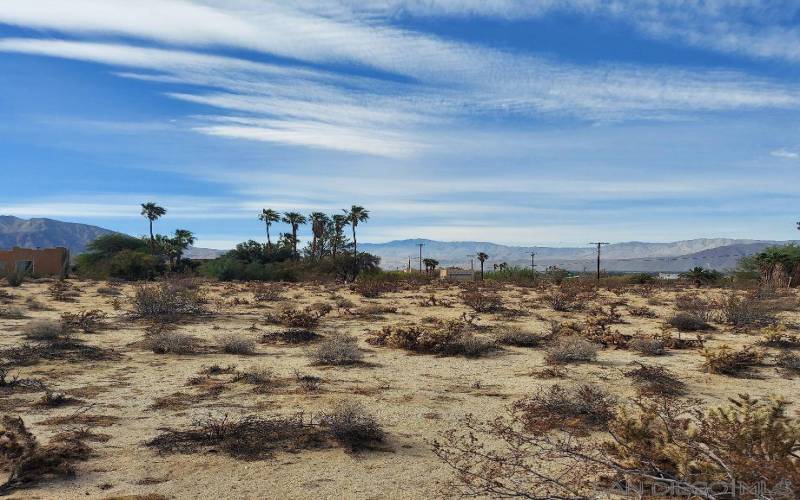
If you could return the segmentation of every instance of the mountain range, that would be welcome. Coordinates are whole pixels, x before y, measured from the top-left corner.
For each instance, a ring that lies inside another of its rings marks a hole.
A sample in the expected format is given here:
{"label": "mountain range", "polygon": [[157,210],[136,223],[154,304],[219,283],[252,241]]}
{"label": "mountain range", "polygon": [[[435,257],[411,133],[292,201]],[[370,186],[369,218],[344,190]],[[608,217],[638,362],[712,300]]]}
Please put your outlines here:
{"label": "mountain range", "polygon": [[[419,244],[423,244],[423,258],[437,259],[440,266],[470,267],[470,261],[479,251],[488,254],[487,268],[492,269],[493,265],[503,263],[518,266],[531,266],[530,252],[534,251],[537,269],[542,270],[554,265],[573,271],[592,270],[596,267],[596,247],[521,247],[474,241],[448,242],[424,239],[409,239],[378,243],[360,243],[359,249],[381,257],[381,266],[386,270],[407,268],[410,258],[412,267],[418,267]],[[608,271],[631,272],[682,272],[697,266],[721,270],[733,269],[741,257],[757,253],[769,246],[788,243],[781,241],[715,238],[711,239],[696,239],[666,243],[626,242],[607,245],[602,247],[602,268]],[[68,248],[73,255],[84,252],[87,244],[99,236],[115,233],[111,230],[96,226],[44,218],[23,219],[11,216],[0,216],[0,249],[16,246],[31,248],[61,246]],[[223,254],[222,250],[193,247],[186,253],[189,258],[213,258]]]}

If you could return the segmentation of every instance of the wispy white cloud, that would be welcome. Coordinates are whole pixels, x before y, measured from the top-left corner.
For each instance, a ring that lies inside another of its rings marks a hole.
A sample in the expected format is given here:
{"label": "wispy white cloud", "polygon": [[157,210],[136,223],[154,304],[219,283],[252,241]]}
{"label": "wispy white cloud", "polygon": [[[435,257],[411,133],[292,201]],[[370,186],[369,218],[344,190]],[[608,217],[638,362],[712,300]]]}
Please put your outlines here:
{"label": "wispy white cloud", "polygon": [[779,148],[781,149],[774,150],[770,152],[770,155],[778,158],[794,160],[800,158],[800,153],[795,151],[791,151],[784,148]]}

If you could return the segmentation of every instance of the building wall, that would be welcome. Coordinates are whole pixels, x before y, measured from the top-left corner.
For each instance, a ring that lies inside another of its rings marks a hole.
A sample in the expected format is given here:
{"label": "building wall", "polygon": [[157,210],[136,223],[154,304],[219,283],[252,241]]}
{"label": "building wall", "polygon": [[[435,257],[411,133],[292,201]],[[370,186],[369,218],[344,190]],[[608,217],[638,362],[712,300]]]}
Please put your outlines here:
{"label": "building wall", "polygon": [[10,272],[19,271],[38,276],[61,276],[65,275],[68,269],[69,254],[66,248],[61,247],[42,249],[31,249],[15,247],[13,249],[4,251],[0,250],[0,275],[5,275]]}
{"label": "building wall", "polygon": [[451,268],[446,268],[444,269],[440,269],[440,278],[447,281],[466,282],[474,281],[475,275],[473,271]]}

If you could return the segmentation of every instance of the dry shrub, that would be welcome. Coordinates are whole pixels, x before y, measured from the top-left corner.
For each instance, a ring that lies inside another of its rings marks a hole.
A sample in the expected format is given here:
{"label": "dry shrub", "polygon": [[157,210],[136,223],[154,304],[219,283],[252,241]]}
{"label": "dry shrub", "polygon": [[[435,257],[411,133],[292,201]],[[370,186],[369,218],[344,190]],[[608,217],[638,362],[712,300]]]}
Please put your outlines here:
{"label": "dry shrub", "polygon": [[476,357],[484,355],[496,349],[493,342],[479,338],[466,331],[464,322],[450,321],[445,323],[438,323],[431,325],[388,325],[377,331],[369,332],[370,337],[366,340],[369,344],[408,350],[413,352],[435,354],[447,356],[454,355],[461,355],[469,357]]}
{"label": "dry shrub", "polygon": [[217,343],[223,352],[228,354],[251,355],[255,353],[255,341],[243,335],[232,333],[221,335],[216,338]]}
{"label": "dry shrub", "polygon": [[231,374],[236,372],[236,365],[230,364],[226,366],[222,366],[218,364],[212,364],[214,365],[206,366],[202,367],[200,374],[210,375]]}
{"label": "dry shrub", "polygon": [[304,392],[315,392],[319,390],[321,386],[322,382],[322,378],[314,375],[304,374],[295,369],[294,376],[296,381],[299,385],[301,390]]}
{"label": "dry shrub", "polygon": [[161,321],[173,321],[182,316],[203,314],[207,312],[203,305],[204,299],[196,288],[186,285],[181,282],[165,282],[155,285],[142,285],[137,287],[133,301],[132,315],[137,318]]}
{"label": "dry shrub", "polygon": [[504,309],[502,298],[497,293],[484,291],[477,288],[465,290],[461,293],[461,299],[464,303],[466,305],[478,313],[495,312],[500,311]]}
{"label": "dry shrub", "polygon": [[75,463],[89,459],[91,451],[75,434],[64,434],[53,439],[45,446],[40,445],[33,434],[27,430],[22,419],[3,416],[0,425],[0,468],[9,474],[6,481],[0,487],[0,495],[6,495],[18,489],[32,487],[42,481],[58,477],[73,477],[75,473]]}
{"label": "dry shrub", "polygon": [[579,336],[568,336],[560,338],[551,346],[547,349],[545,359],[550,364],[562,364],[588,362],[596,360],[598,352],[598,346]]}
{"label": "dry shrub", "polygon": [[54,309],[51,306],[47,305],[40,301],[34,296],[28,296],[25,301],[26,306],[29,310],[34,311],[49,311]]}
{"label": "dry shrub", "polygon": [[735,350],[725,344],[715,349],[704,349],[702,355],[705,359],[703,367],[708,373],[720,374],[732,376],[741,376],[749,373],[752,368],[760,364],[763,360],[764,354],[755,350],[749,346],[739,350]]}
{"label": "dry shrub", "polygon": [[69,337],[69,332],[65,331],[61,323],[53,320],[34,320],[25,325],[22,332],[25,338],[29,340],[45,342],[55,342],[67,340]]}
{"label": "dry shrub", "polygon": [[320,320],[330,311],[323,309],[317,309],[307,308],[303,309],[285,308],[279,311],[275,314],[269,314],[265,316],[266,323],[280,324],[292,328],[297,328],[310,329],[316,327]]}
{"label": "dry shrub", "polygon": [[118,296],[122,294],[121,290],[116,286],[102,286],[97,288],[97,295],[110,296]]}
{"label": "dry shrub", "polygon": [[678,312],[686,313],[699,319],[704,322],[709,322],[716,316],[717,306],[713,301],[704,299],[696,294],[684,294],[676,297],[675,307]]}
{"label": "dry shrub", "polygon": [[752,294],[745,297],[739,297],[731,292],[721,303],[721,316],[723,321],[727,324],[739,329],[743,329],[755,327],[762,327],[776,324],[777,320],[775,312],[769,307],[767,303],[757,298]]}
{"label": "dry shrub", "polygon": [[379,318],[385,314],[393,314],[397,313],[398,308],[395,306],[376,304],[366,304],[356,309],[353,313],[358,316],[369,318]]}
{"label": "dry shrub", "polygon": [[161,354],[193,354],[199,352],[200,348],[200,342],[198,338],[187,334],[171,331],[161,331],[151,335],[147,339],[147,345],[154,353]]}
{"label": "dry shrub", "polygon": [[780,370],[789,375],[800,374],[800,355],[790,351],[783,351],[776,356],[776,365]]}
{"label": "dry shrub", "polygon": [[102,329],[105,325],[107,314],[100,310],[95,309],[73,313],[65,312],[61,314],[61,322],[62,328],[66,331],[72,331],[79,330],[85,333],[92,333]]}
{"label": "dry shrub", "polygon": [[644,395],[654,396],[658,395],[671,397],[683,395],[687,393],[686,384],[678,379],[670,370],[660,366],[654,366],[637,363],[639,367],[624,373],[624,376],[631,379],[639,394]]}
{"label": "dry shrub", "polygon": [[549,307],[558,312],[566,312],[579,310],[583,308],[585,304],[580,300],[577,291],[573,288],[565,287],[553,291],[543,296],[543,300]]}
{"label": "dry shrub", "polygon": [[285,298],[282,294],[283,289],[281,285],[262,283],[256,283],[251,286],[251,293],[252,291],[256,303],[283,301]]}
{"label": "dry shrub", "polygon": [[18,287],[23,284],[26,279],[23,273],[12,272],[8,272],[5,277],[7,285],[14,288]]}
{"label": "dry shrub", "polygon": [[[726,406],[703,411],[696,400],[684,401],[674,398],[640,398],[627,402],[597,433],[585,436],[566,426],[558,431],[538,432],[523,407],[513,406],[507,415],[482,421],[469,414],[462,422],[462,429],[450,430],[433,443],[433,452],[456,473],[449,490],[466,496],[498,498],[595,498],[607,488],[608,496],[669,497],[716,499],[731,498],[756,498],[739,489],[735,495],[720,494],[720,486],[731,488],[757,488],[761,491],[774,491],[768,498],[796,498],[796,485],[800,484],[800,467],[797,454],[800,441],[800,419],[786,415],[790,403],[780,400],[761,400],[741,395]],[[551,416],[543,412],[541,418],[545,427]]]}
{"label": "dry shrub", "polygon": [[507,327],[496,333],[496,342],[500,344],[521,347],[537,347],[547,340],[546,336],[542,334],[532,332],[515,327]]}
{"label": "dry shrub", "polygon": [[649,338],[635,337],[628,343],[628,347],[632,350],[644,355],[651,356],[659,356],[666,353],[664,342],[660,339],[656,338]]}
{"label": "dry shrub", "polygon": [[0,318],[7,319],[23,319],[26,317],[24,312],[21,308],[14,306],[8,306],[0,308]]}
{"label": "dry shrub", "polygon": [[251,367],[244,371],[235,371],[234,381],[239,381],[254,385],[263,386],[269,386],[274,385],[278,382],[273,371],[267,368],[259,367]]}
{"label": "dry shrub", "polygon": [[607,423],[614,415],[614,408],[616,404],[616,399],[600,387],[586,384],[570,389],[563,388],[559,385],[553,385],[548,389],[540,388],[538,392],[527,398],[514,403],[514,411],[520,415],[524,426],[527,431],[542,432],[554,429],[564,429],[568,428],[577,431],[584,431],[588,429],[595,429]]}
{"label": "dry shrub", "polygon": [[213,449],[219,450],[235,458],[253,460],[269,458],[278,450],[291,451],[324,446],[327,437],[325,431],[311,421],[307,421],[302,413],[289,416],[279,416],[266,418],[255,416],[247,416],[234,420],[225,415],[221,417],[211,416],[195,420],[188,430],[168,430],[148,442],[147,445],[156,448],[162,453],[190,453]]}
{"label": "dry shrub", "polygon": [[361,275],[356,281],[351,288],[355,293],[367,298],[376,298],[386,293],[397,291],[399,288],[399,284],[395,281],[382,276]]}
{"label": "dry shrub", "polygon": [[358,346],[358,342],[356,337],[341,333],[336,333],[318,343],[308,354],[314,364],[323,365],[350,365],[362,363],[363,358],[363,353]]}
{"label": "dry shrub", "polygon": [[385,438],[385,434],[377,420],[360,404],[355,402],[341,402],[334,409],[323,416],[321,422],[327,429],[333,439],[348,450],[352,452],[372,448],[378,443],[382,443]]}
{"label": "dry shrub", "polygon": [[761,329],[759,333],[761,338],[758,343],[763,346],[786,349],[787,348],[791,349],[800,347],[800,336],[797,335],[788,331],[785,325],[780,324],[771,326]]}
{"label": "dry shrub", "polygon": [[669,319],[667,323],[680,331],[687,332],[702,331],[710,329],[712,327],[707,322],[700,317],[694,314],[685,312],[678,312]]}
{"label": "dry shrub", "polygon": [[315,341],[321,336],[310,330],[299,328],[292,328],[290,329],[264,333],[261,338],[261,343],[284,344],[294,345],[307,343]]}
{"label": "dry shrub", "polygon": [[60,301],[72,301],[78,295],[78,291],[74,288],[72,284],[63,280],[59,280],[52,282],[48,289],[48,293],[53,300]]}
{"label": "dry shrub", "polygon": [[639,307],[629,307],[628,311],[631,316],[645,318],[655,318],[659,315],[652,309],[648,307],[644,306]]}

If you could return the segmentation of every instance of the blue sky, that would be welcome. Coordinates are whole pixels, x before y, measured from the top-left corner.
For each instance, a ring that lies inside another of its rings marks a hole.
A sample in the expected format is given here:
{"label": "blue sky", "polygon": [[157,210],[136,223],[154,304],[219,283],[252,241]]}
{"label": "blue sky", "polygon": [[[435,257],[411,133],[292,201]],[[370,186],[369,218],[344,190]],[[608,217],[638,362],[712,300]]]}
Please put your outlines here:
{"label": "blue sky", "polygon": [[794,0],[619,1],[599,0],[313,0],[283,3],[260,0],[2,0],[0,7],[0,166],[6,183],[0,213],[86,222],[138,235],[147,231],[137,205],[154,200],[169,209],[156,228],[164,232],[183,226],[197,233],[199,246],[226,248],[247,238],[262,238],[259,209],[336,212],[356,202],[372,210],[372,220],[361,228],[360,240],[376,242],[415,237],[449,240],[481,240],[524,245],[583,244],[589,241],[669,241],[701,237],[796,239],[800,161],[800,3]]}

